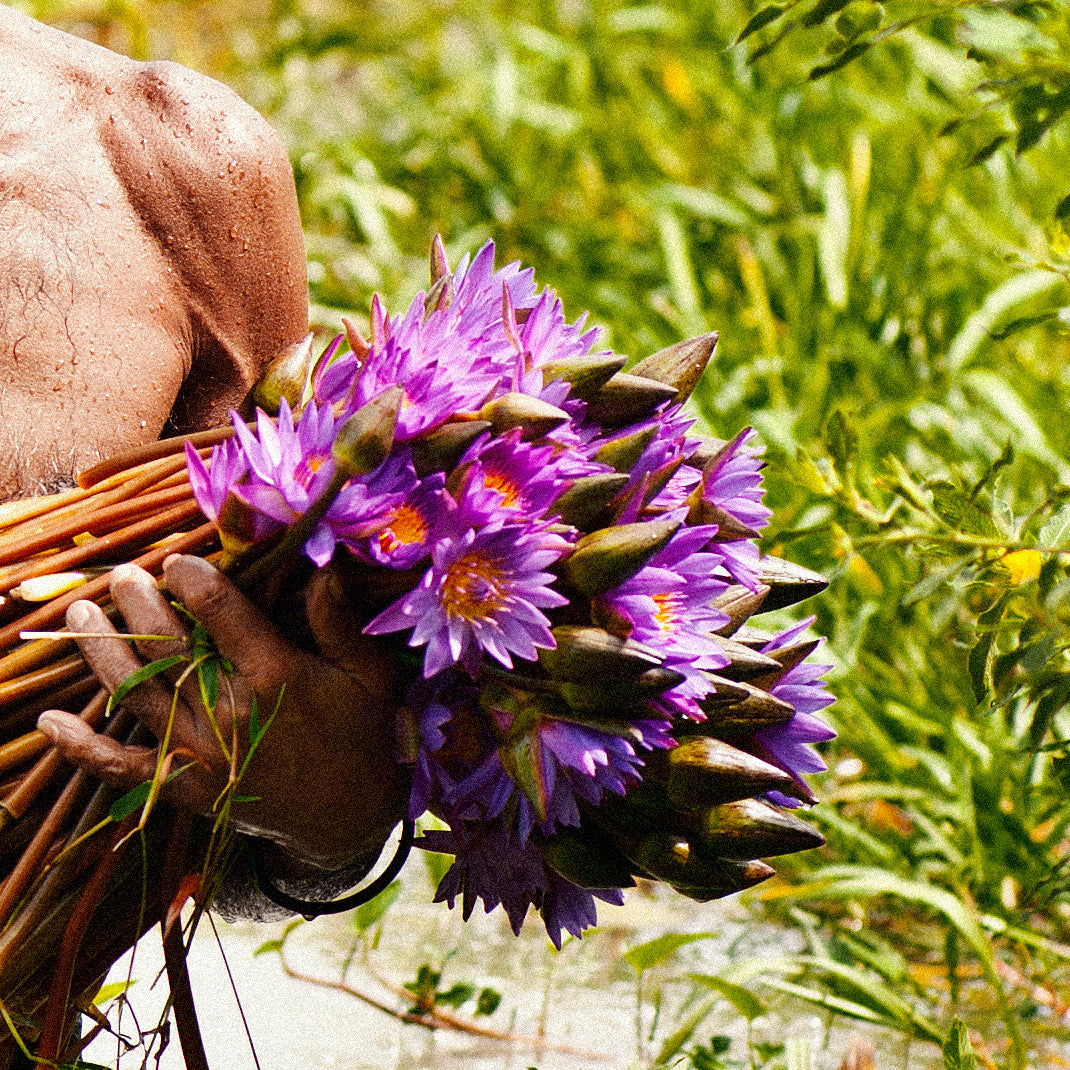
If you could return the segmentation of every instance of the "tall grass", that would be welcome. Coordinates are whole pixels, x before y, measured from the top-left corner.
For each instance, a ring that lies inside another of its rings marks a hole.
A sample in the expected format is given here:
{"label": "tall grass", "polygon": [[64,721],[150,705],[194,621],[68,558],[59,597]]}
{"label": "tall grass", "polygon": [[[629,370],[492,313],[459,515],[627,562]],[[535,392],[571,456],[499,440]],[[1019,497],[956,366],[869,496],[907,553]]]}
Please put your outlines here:
{"label": "tall grass", "polygon": [[733,0],[623,4],[600,0],[272,1],[34,0],[28,11],[132,55],[174,58],[227,81],[275,123],[291,151],[305,224],[315,320],[333,330],[340,309],[359,317],[374,290],[398,307],[423,284],[429,237],[441,231],[453,256],[493,236],[501,259],[520,258],[560,291],[571,314],[588,307],[615,348],[638,357],[688,334],[720,329],[719,357],[696,402],[704,425],[723,436],[752,423],[767,442],[769,499],[777,511],[767,547],[832,575],[832,589],[813,607],[835,665],[837,739],[814,815],[830,840],[760,896],[769,912],[808,933],[809,954],[750,972],[830,1013],[879,1022],[929,1042],[945,1035],[956,1015],[972,1026],[981,1056],[1018,1068],[1066,1050],[1070,927],[1070,770],[1069,661],[1070,443],[1066,195],[1070,139],[1060,111],[1070,83],[1070,34],[1058,3],[788,3],[742,44],[732,44],[760,6]]}

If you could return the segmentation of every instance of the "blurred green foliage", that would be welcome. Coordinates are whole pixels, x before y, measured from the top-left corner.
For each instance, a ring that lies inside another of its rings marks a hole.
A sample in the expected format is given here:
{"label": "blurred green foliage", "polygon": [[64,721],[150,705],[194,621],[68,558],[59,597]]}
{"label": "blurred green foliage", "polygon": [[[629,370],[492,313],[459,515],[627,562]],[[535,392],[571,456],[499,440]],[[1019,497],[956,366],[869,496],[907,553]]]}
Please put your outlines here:
{"label": "blurred green foliage", "polygon": [[[1062,4],[1014,0],[753,4],[738,0],[516,0],[475,5],[457,0],[192,0],[32,0],[23,9],[132,56],[175,59],[225,80],[273,121],[291,151],[306,230],[314,320],[333,331],[343,310],[359,321],[373,290],[398,309],[424,284],[430,236],[441,231],[453,258],[493,236],[501,260],[520,258],[560,292],[573,317],[588,308],[614,348],[637,357],[700,330],[721,330],[719,357],[695,400],[708,429],[725,437],[752,423],[768,443],[772,549],[833,576],[832,590],[812,607],[835,665],[837,739],[814,818],[828,835],[829,847],[782,866],[790,875],[762,895],[767,908],[807,932],[808,953],[757,972],[770,984],[825,1009],[933,1041],[959,1016],[978,1031],[979,1057],[1018,1067],[1066,1049],[1070,943],[1070,656],[1070,419],[1068,191],[1070,24]],[[765,24],[734,44],[760,10]]]}

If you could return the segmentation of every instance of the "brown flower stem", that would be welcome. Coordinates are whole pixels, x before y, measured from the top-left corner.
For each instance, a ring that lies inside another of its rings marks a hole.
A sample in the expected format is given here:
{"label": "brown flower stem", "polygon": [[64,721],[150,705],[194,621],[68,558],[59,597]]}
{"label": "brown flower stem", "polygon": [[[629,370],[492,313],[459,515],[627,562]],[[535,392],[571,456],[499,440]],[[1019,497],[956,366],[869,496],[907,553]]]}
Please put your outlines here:
{"label": "brown flower stem", "polygon": [[[49,994],[37,1055],[43,1061],[58,1062],[69,1015],[68,1009],[71,985],[77,955],[90,920],[105,892],[121,856],[121,851],[113,849],[105,851],[93,869],[63,933]],[[114,845],[129,826],[133,825],[136,815],[130,815],[108,837],[109,845]]]}
{"label": "brown flower stem", "polygon": [[10,769],[40,756],[50,745],[48,738],[38,730],[35,729],[0,747],[0,773],[6,772]]}
{"label": "brown flower stem", "polygon": [[120,453],[103,461],[78,475],[79,487],[89,488],[118,473],[153,460],[184,455],[185,443],[189,442],[198,450],[207,448],[233,437],[234,432],[232,425],[161,440]]}
{"label": "brown flower stem", "polygon": [[0,593],[6,593],[26,579],[67,570],[95,562],[121,559],[125,552],[153,541],[179,528],[203,514],[195,500],[189,500],[165,510],[156,515],[134,523],[116,531],[55,554],[37,558],[3,570],[0,580]]}
{"label": "brown flower stem", "polygon": [[32,556],[57,547],[59,543],[67,541],[85,532],[96,537],[112,532],[133,518],[146,517],[161,507],[178,504],[191,499],[192,493],[187,480],[179,484],[123,500],[107,508],[89,509],[75,513],[61,523],[50,527],[46,530],[17,539],[5,540],[0,549],[0,565],[23,564]]}
{"label": "brown flower stem", "polygon": [[[106,595],[110,582],[110,574],[104,574],[75,590],[67,592],[17,621],[0,628],[0,651],[18,641],[19,633],[24,630],[45,630],[56,625],[62,620],[69,605],[80,598],[95,600]],[[133,559],[133,563],[154,574],[161,566],[164,559],[174,553],[195,553],[205,549],[218,539],[215,525],[208,522],[170,541],[164,546],[157,546]]]}
{"label": "brown flower stem", "polygon": [[183,1057],[187,1070],[209,1070],[196,1012],[186,959],[186,950],[183,940],[181,918],[174,918],[168,923],[173,898],[177,894],[182,878],[182,863],[190,833],[191,821],[188,812],[175,812],[168,838],[163,861],[160,904],[159,905],[165,964],[170,990],[170,1000],[174,1011]]}
{"label": "brown flower stem", "polygon": [[97,690],[99,683],[87,666],[83,666],[83,673],[69,684],[37,696],[0,714],[0,739],[9,739],[34,727],[39,714],[47,709],[69,710],[82,708]]}
{"label": "brown flower stem", "polygon": [[[13,651],[0,658],[0,682],[17,678],[76,650],[74,639],[68,640],[37,639],[24,643]],[[21,631],[25,623],[21,618],[17,623]],[[18,639],[17,631],[14,638]]]}
{"label": "brown flower stem", "polygon": [[[0,683],[0,708],[25,701],[50,690],[58,688],[70,683],[84,673],[85,663],[80,654],[74,654],[52,664],[21,676],[16,679]],[[7,768],[0,757],[0,770]],[[1,756],[4,748],[0,747]]]}

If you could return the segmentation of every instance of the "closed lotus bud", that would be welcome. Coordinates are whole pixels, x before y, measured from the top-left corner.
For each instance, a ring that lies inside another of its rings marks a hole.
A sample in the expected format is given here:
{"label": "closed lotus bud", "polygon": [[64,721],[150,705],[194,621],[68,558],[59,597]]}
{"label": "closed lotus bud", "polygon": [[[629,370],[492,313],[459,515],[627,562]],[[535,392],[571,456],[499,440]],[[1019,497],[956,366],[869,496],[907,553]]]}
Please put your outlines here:
{"label": "closed lotus bud", "polygon": [[692,494],[689,500],[691,506],[688,516],[689,524],[715,524],[718,528],[713,541],[726,542],[758,538],[759,532],[740,521],[728,511],[702,497],[702,488],[701,483]]}
{"label": "closed lotus bud", "polygon": [[714,459],[719,457],[730,442],[708,436],[695,436],[698,440],[699,444],[697,448],[688,459],[688,463],[697,469],[705,469]]}
{"label": "closed lotus bud", "polygon": [[715,350],[718,339],[717,331],[685,340],[659,351],[640,362],[632,369],[633,374],[646,377],[671,386],[676,390],[675,402],[683,403],[691,394],[701,378]]}
{"label": "closed lotus bud", "polygon": [[737,642],[756,650],[760,650],[776,638],[776,634],[765,630],[759,629],[748,623],[739,628],[731,637]]}
{"label": "closed lotus bud", "polygon": [[229,557],[236,559],[256,544],[255,525],[259,517],[248,504],[229,490],[219,511],[216,523],[223,549]]}
{"label": "closed lotus bud", "polygon": [[605,473],[578,478],[555,502],[552,511],[558,515],[563,523],[585,530],[593,524],[606,507],[628,484],[630,477],[623,474]]}
{"label": "closed lotus bud", "polygon": [[433,239],[430,251],[430,282],[432,286],[442,278],[451,273],[443,240],[441,234],[436,234]]}
{"label": "closed lotus bud", "polygon": [[541,822],[547,820],[549,793],[549,773],[542,759],[541,749],[534,742],[530,734],[525,732],[509,740],[497,749],[504,769],[525,794]]}
{"label": "closed lotus bud", "polygon": [[725,742],[704,736],[695,736],[682,741],[679,746],[664,754],[669,767],[666,790],[671,800],[681,805],[695,808],[748,798],[773,790],[790,793],[795,785],[793,779],[781,769]]}
{"label": "closed lotus bud", "polygon": [[607,678],[611,680],[617,678],[634,679],[648,670],[662,666],[663,658],[657,652],[637,642],[621,639],[599,628],[580,626],[561,625],[551,629],[557,647],[538,651],[539,664],[549,673],[562,680],[595,682]]}
{"label": "closed lotus bud", "polygon": [[751,615],[759,611],[768,593],[768,588],[761,586],[757,592],[747,587],[737,584],[729,587],[712,602],[713,607],[729,616],[729,622],[716,633],[722,636],[733,636]]}
{"label": "closed lotus bud", "polygon": [[597,451],[594,458],[598,462],[610,465],[618,473],[629,473],[644,452],[657,436],[658,429],[655,424],[636,432],[610,440]]}
{"label": "closed lotus bud", "polygon": [[566,412],[530,395],[512,392],[502,395],[484,405],[479,414],[480,418],[489,421],[495,434],[502,435],[515,428],[521,428],[523,439],[527,441],[536,439],[569,422],[570,418]]}
{"label": "closed lotus bud", "polygon": [[625,796],[604,795],[598,807],[589,811],[593,820],[621,846],[624,842],[619,837],[631,834],[662,832],[679,825],[675,831],[683,832],[683,826],[687,824],[679,807],[671,802],[662,786],[654,781],[652,777],[645,775],[642,782],[630,788]]}
{"label": "closed lotus bud", "polygon": [[716,736],[750,734],[762,728],[788,722],[796,714],[792,706],[759,688],[743,682],[724,681],[744,690],[744,695],[729,700],[723,699],[721,682],[716,683],[717,692],[698,701],[708,720],[696,724],[696,731]]}
{"label": "closed lotus bud", "polygon": [[720,636],[711,636],[721,646],[725,654],[731,658],[731,663],[718,669],[718,674],[731,680],[747,680],[778,669],[780,664],[772,658],[732,638]]}
{"label": "closed lotus bud", "polygon": [[332,456],[339,470],[349,478],[372,472],[386,459],[393,445],[398,413],[403,396],[403,387],[393,385],[365,404],[346,420],[337,431],[332,446]]}
{"label": "closed lotus bud", "polygon": [[718,868],[720,881],[712,886],[694,886],[683,884],[673,884],[672,887],[683,895],[698,902],[708,902],[754,886],[775,875],[775,869],[760,860],[734,861],[720,859]]}
{"label": "closed lotus bud", "polygon": [[665,667],[651,668],[636,678],[609,678],[587,684],[564,681],[557,682],[557,690],[569,705],[576,711],[598,711],[605,716],[627,718],[643,716],[645,703],[673,687],[679,686],[686,678],[683,674]]}
{"label": "closed lotus bud", "polygon": [[352,352],[359,361],[363,362],[371,350],[371,343],[361,335],[355,323],[347,317],[341,317],[347,341]]}
{"label": "closed lotus bud", "polygon": [[582,888],[600,889],[633,887],[635,883],[626,858],[602,835],[584,830],[566,829],[537,843],[546,864],[561,876]]}
{"label": "closed lotus bud", "polygon": [[565,581],[584,595],[593,597],[615,588],[635,574],[657,553],[666,545],[680,526],[680,521],[662,520],[635,523],[600,529],[579,540],[571,553],[560,565],[560,573]]}
{"label": "closed lotus bud", "polygon": [[254,387],[253,400],[257,406],[272,415],[278,415],[281,401],[285,399],[292,411],[300,411],[311,397],[310,379],[314,363],[311,353],[313,335],[309,333],[299,342],[286,348],[269,363],[264,373]]}
{"label": "closed lotus bud", "polygon": [[544,381],[564,380],[570,383],[569,396],[586,400],[591,397],[617,373],[623,368],[626,361],[625,357],[610,353],[596,353],[544,363],[541,367]]}
{"label": "closed lotus bud", "polygon": [[490,429],[490,422],[481,420],[449,422],[411,441],[411,449],[416,474],[422,478],[436,471],[450,472],[457,464],[465,451],[481,434]]}
{"label": "closed lotus bud", "polygon": [[588,402],[587,416],[605,428],[615,428],[636,422],[651,415],[659,406],[677,397],[675,388],[649,378],[621,372],[608,381]]}
{"label": "closed lotus bud", "polygon": [[757,677],[753,680],[755,686],[765,689],[770,689],[776,685],[786,673],[810,656],[822,644],[820,639],[807,640],[809,641],[798,642],[778,650],[771,651],[769,655],[779,663],[779,670]]}
{"label": "closed lotus bud", "polygon": [[819,574],[803,567],[776,557],[763,557],[759,564],[761,582],[769,587],[770,591],[762,607],[762,613],[791,606],[823,591],[828,587],[828,580]]}
{"label": "closed lotus bud", "polygon": [[439,278],[426,293],[424,299],[424,323],[433,313],[444,311],[452,304],[454,292],[452,275],[447,274]]}
{"label": "closed lotus bud", "polygon": [[717,855],[728,859],[745,860],[798,852],[822,846],[825,842],[824,837],[789,811],[762,800],[751,798],[718,805],[707,811],[696,824],[695,829],[704,846]]}

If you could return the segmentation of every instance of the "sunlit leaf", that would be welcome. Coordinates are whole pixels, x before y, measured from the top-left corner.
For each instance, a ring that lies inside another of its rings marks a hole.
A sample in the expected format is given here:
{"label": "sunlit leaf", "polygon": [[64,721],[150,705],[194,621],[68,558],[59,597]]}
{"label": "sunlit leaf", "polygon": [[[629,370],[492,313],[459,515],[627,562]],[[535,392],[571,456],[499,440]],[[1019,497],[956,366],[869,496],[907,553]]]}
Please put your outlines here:
{"label": "sunlit leaf", "polygon": [[668,958],[678,950],[686,945],[716,936],[712,931],[688,934],[668,934],[632,948],[624,953],[623,958],[639,974]]}

